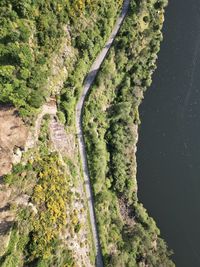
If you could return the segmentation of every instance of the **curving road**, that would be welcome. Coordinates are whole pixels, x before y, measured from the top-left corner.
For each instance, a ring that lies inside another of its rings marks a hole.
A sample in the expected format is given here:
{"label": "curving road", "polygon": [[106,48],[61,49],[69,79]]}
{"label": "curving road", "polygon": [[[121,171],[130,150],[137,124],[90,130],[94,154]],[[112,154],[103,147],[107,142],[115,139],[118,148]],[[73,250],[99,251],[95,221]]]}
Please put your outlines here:
{"label": "curving road", "polygon": [[107,42],[101,52],[96,59],[91,68],[85,80],[82,93],[76,107],[76,128],[79,146],[79,150],[83,168],[84,180],[85,184],[86,194],[88,201],[89,212],[92,230],[93,238],[96,250],[96,267],[103,267],[103,260],[101,251],[100,240],[98,235],[97,226],[95,215],[93,194],[90,180],[88,168],[86,151],[85,146],[82,125],[82,112],[86,96],[90,89],[95,79],[103,61],[105,58],[119,30],[123,22],[123,21],[127,14],[130,2],[130,0],[124,0],[124,2],[121,13],[117,20],[113,30]]}

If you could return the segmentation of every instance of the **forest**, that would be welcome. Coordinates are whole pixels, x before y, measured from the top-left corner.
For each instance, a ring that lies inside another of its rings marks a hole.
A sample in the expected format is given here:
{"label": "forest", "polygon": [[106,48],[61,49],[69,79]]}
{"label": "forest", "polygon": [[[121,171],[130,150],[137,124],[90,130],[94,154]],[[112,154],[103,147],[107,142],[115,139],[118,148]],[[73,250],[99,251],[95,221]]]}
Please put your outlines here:
{"label": "forest", "polygon": [[[48,78],[51,73],[51,59],[52,55],[59,47],[62,38],[77,50],[76,60],[78,68],[76,76],[82,75],[84,65],[88,64],[100,49],[114,22],[117,10],[114,6],[114,1],[104,1],[102,5],[100,0],[93,3],[89,1],[73,1],[73,3],[63,0],[58,0],[54,1],[50,0],[39,1],[23,0],[2,0],[0,4],[0,10],[1,14],[0,21],[1,26],[0,37],[0,101],[3,103],[10,103],[19,109],[22,116],[30,118],[52,93],[50,89],[45,86]],[[84,32],[80,26],[81,19],[90,22],[89,16],[95,11],[98,21],[91,27],[85,26]],[[63,25],[67,25],[71,32],[71,40],[66,40],[66,32]],[[68,73],[72,72],[69,65],[67,65]],[[120,1],[118,1],[115,7],[120,5]],[[107,9],[108,2],[111,9]],[[94,45],[95,41],[99,45]]]}

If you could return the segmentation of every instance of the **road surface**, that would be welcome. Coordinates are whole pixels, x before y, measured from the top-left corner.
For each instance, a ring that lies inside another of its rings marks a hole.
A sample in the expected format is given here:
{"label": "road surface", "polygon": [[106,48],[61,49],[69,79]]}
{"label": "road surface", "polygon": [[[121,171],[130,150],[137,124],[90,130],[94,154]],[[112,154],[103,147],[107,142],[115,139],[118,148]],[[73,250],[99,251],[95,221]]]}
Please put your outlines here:
{"label": "road surface", "polygon": [[82,125],[82,112],[86,96],[90,89],[94,81],[103,61],[105,58],[119,30],[121,26],[123,21],[127,14],[130,2],[130,0],[125,0],[122,9],[121,13],[117,20],[112,32],[107,42],[93,64],[85,80],[82,93],[76,107],[76,126],[77,134],[79,145],[79,150],[83,168],[84,179],[86,191],[86,195],[88,200],[88,204],[91,224],[93,237],[94,242],[96,250],[96,267],[103,267],[103,260],[101,251],[100,240],[98,235],[97,226],[95,215],[94,204],[94,200],[90,180],[87,161],[86,150],[84,140]]}

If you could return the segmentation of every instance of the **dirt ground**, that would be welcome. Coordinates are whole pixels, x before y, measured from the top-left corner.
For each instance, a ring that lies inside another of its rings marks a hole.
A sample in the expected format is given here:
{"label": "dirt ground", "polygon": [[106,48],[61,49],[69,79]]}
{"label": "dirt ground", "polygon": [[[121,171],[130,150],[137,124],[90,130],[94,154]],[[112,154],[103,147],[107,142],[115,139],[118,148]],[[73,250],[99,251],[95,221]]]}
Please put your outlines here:
{"label": "dirt ground", "polygon": [[17,110],[9,106],[0,106],[0,177],[7,173],[11,170],[12,167],[12,163],[17,160],[15,159],[20,156],[20,150],[23,150],[26,141],[28,136],[28,129],[24,124],[20,117],[19,118]]}

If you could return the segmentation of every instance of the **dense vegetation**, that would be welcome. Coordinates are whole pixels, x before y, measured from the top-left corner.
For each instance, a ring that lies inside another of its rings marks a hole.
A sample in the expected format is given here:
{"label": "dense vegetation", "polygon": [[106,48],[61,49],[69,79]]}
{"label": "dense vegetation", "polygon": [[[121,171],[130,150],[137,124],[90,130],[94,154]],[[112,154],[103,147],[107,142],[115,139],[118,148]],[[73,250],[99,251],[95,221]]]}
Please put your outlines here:
{"label": "dense vegetation", "polygon": [[156,67],[156,60],[162,38],[161,30],[164,18],[164,9],[166,1],[132,1],[130,11],[110,52],[108,57],[105,61],[88,98],[84,114],[84,128],[88,157],[89,168],[94,190],[98,223],[103,253],[106,266],[128,266],[133,267],[141,264],[151,266],[174,266],[169,257],[170,253],[165,243],[159,236],[159,231],[154,222],[147,214],[142,205],[138,203],[137,194],[135,149],[137,138],[137,130],[139,122],[138,107],[143,97],[143,93],[151,83],[151,76]]}
{"label": "dense vegetation", "polygon": [[62,27],[67,19],[67,14],[65,10],[59,8],[59,1],[28,1],[22,0],[18,1],[12,0],[6,0],[0,2],[1,22],[2,28],[0,34],[0,61],[1,65],[0,80],[0,88],[1,94],[0,98],[1,102],[14,104],[16,106],[21,108],[22,114],[26,114],[30,111],[32,107],[39,108],[49,92],[44,91],[44,85],[49,73],[47,66],[49,56],[56,47],[58,40],[64,33]]}
{"label": "dense vegetation", "polygon": [[[53,56],[59,48],[60,43],[64,42],[77,49],[76,60],[76,75],[78,80],[83,79],[84,73],[83,69],[90,61],[99,50],[104,39],[111,29],[119,4],[114,1],[95,1],[94,3],[90,1],[85,1],[47,0],[43,1],[21,0],[2,0],[0,3],[0,11],[1,15],[0,22],[1,26],[0,35],[0,102],[5,103],[10,103],[19,108],[22,116],[26,117],[34,114],[34,109],[40,107],[45,100],[51,93],[51,89],[46,87],[46,83],[52,70],[55,66],[51,66],[51,60]],[[68,72],[73,72],[70,63],[66,61]],[[71,32],[72,43],[67,35],[67,31]],[[65,109],[65,104],[62,105],[63,109]]]}
{"label": "dense vegetation", "polygon": [[[80,91],[83,79],[96,55],[103,45],[111,30],[123,0],[87,1],[46,0],[42,1],[24,0],[2,0],[0,4],[1,19],[0,42],[0,103],[13,105],[18,108],[20,114],[27,122],[31,122],[31,117],[35,115],[38,109],[52,93],[52,88],[48,87],[48,83],[54,68],[58,68],[56,58],[62,58],[64,54],[59,55],[61,44],[67,44],[69,51],[72,51],[73,61],[67,55],[64,63],[69,75],[61,95],[61,110],[65,113],[68,124],[73,121],[72,115],[76,99]],[[69,190],[69,186],[65,171],[58,156],[49,151],[48,136],[44,134],[40,138],[39,151],[29,152],[23,156],[31,158],[30,162],[22,159],[23,163],[13,167],[13,173],[4,177],[5,182],[16,190],[15,194],[20,196],[26,194],[34,205],[33,209],[19,205],[12,207],[19,216],[16,217],[16,222],[13,226],[9,245],[1,259],[0,266],[20,266],[24,264],[32,264],[36,266],[72,266],[74,261],[71,253],[60,241],[59,237],[64,227],[66,230],[66,213],[64,213],[70,200],[66,194]],[[78,232],[81,227],[74,212],[70,217],[71,222],[70,231]],[[59,111],[58,116],[64,121],[63,113]],[[37,214],[33,213],[36,208]]]}
{"label": "dense vegetation", "polygon": [[88,11],[88,16],[91,16],[92,20],[91,18],[86,25],[85,21],[83,24],[78,21],[77,18],[72,17],[71,21],[72,29],[71,33],[74,47],[78,48],[78,56],[79,60],[77,60],[72,71],[70,73],[68,78],[65,82],[64,87],[61,92],[60,99],[60,109],[65,115],[66,121],[69,126],[73,124],[74,120],[74,114],[76,102],[80,95],[82,89],[82,85],[85,77],[90,68],[91,65],[96,56],[103,46],[109,35],[111,31],[115,21],[117,15],[123,1],[121,0],[116,1],[112,0],[108,0],[104,1],[99,0],[91,2],[92,6],[91,10]]}
{"label": "dense vegetation", "polygon": [[[90,174],[92,179],[96,211],[104,261],[106,266],[132,267],[137,266],[174,266],[169,257],[170,253],[162,239],[153,219],[148,216],[142,205],[138,203],[137,194],[135,148],[137,140],[137,127],[139,123],[138,107],[143,97],[143,93],[151,83],[151,76],[156,67],[155,63],[162,38],[161,30],[163,22],[166,0],[131,0],[131,5],[129,13],[109,54],[103,65],[87,102],[84,117],[84,125]],[[0,5],[1,18],[0,41],[0,103],[11,104],[19,109],[21,116],[26,118],[34,115],[36,111],[52,93],[51,89],[47,87],[47,82],[55,66],[51,65],[52,59],[59,51],[60,44],[65,41],[74,52],[73,64],[66,59],[65,65],[68,72],[68,76],[58,97],[59,107],[58,117],[69,126],[73,126],[75,106],[83,85],[84,78],[88,71],[92,62],[104,44],[112,28],[118,13],[122,4],[122,0],[99,0],[95,1],[87,0],[68,1],[64,0],[1,0]],[[12,229],[10,241],[6,251],[0,260],[0,265],[5,267],[22,266],[74,266],[73,254],[60,239],[63,229],[67,227],[66,222],[67,218],[66,211],[71,200],[71,190],[69,184],[69,178],[57,153],[51,153],[49,142],[47,119],[42,128],[39,146],[23,156],[23,164],[19,164],[13,167],[13,173],[4,177],[5,182],[16,189],[16,195],[29,195],[32,205],[18,205],[13,207],[18,215]],[[74,232],[78,232],[80,228],[77,218],[73,219],[72,227]],[[72,163],[70,172],[76,177]]]}

